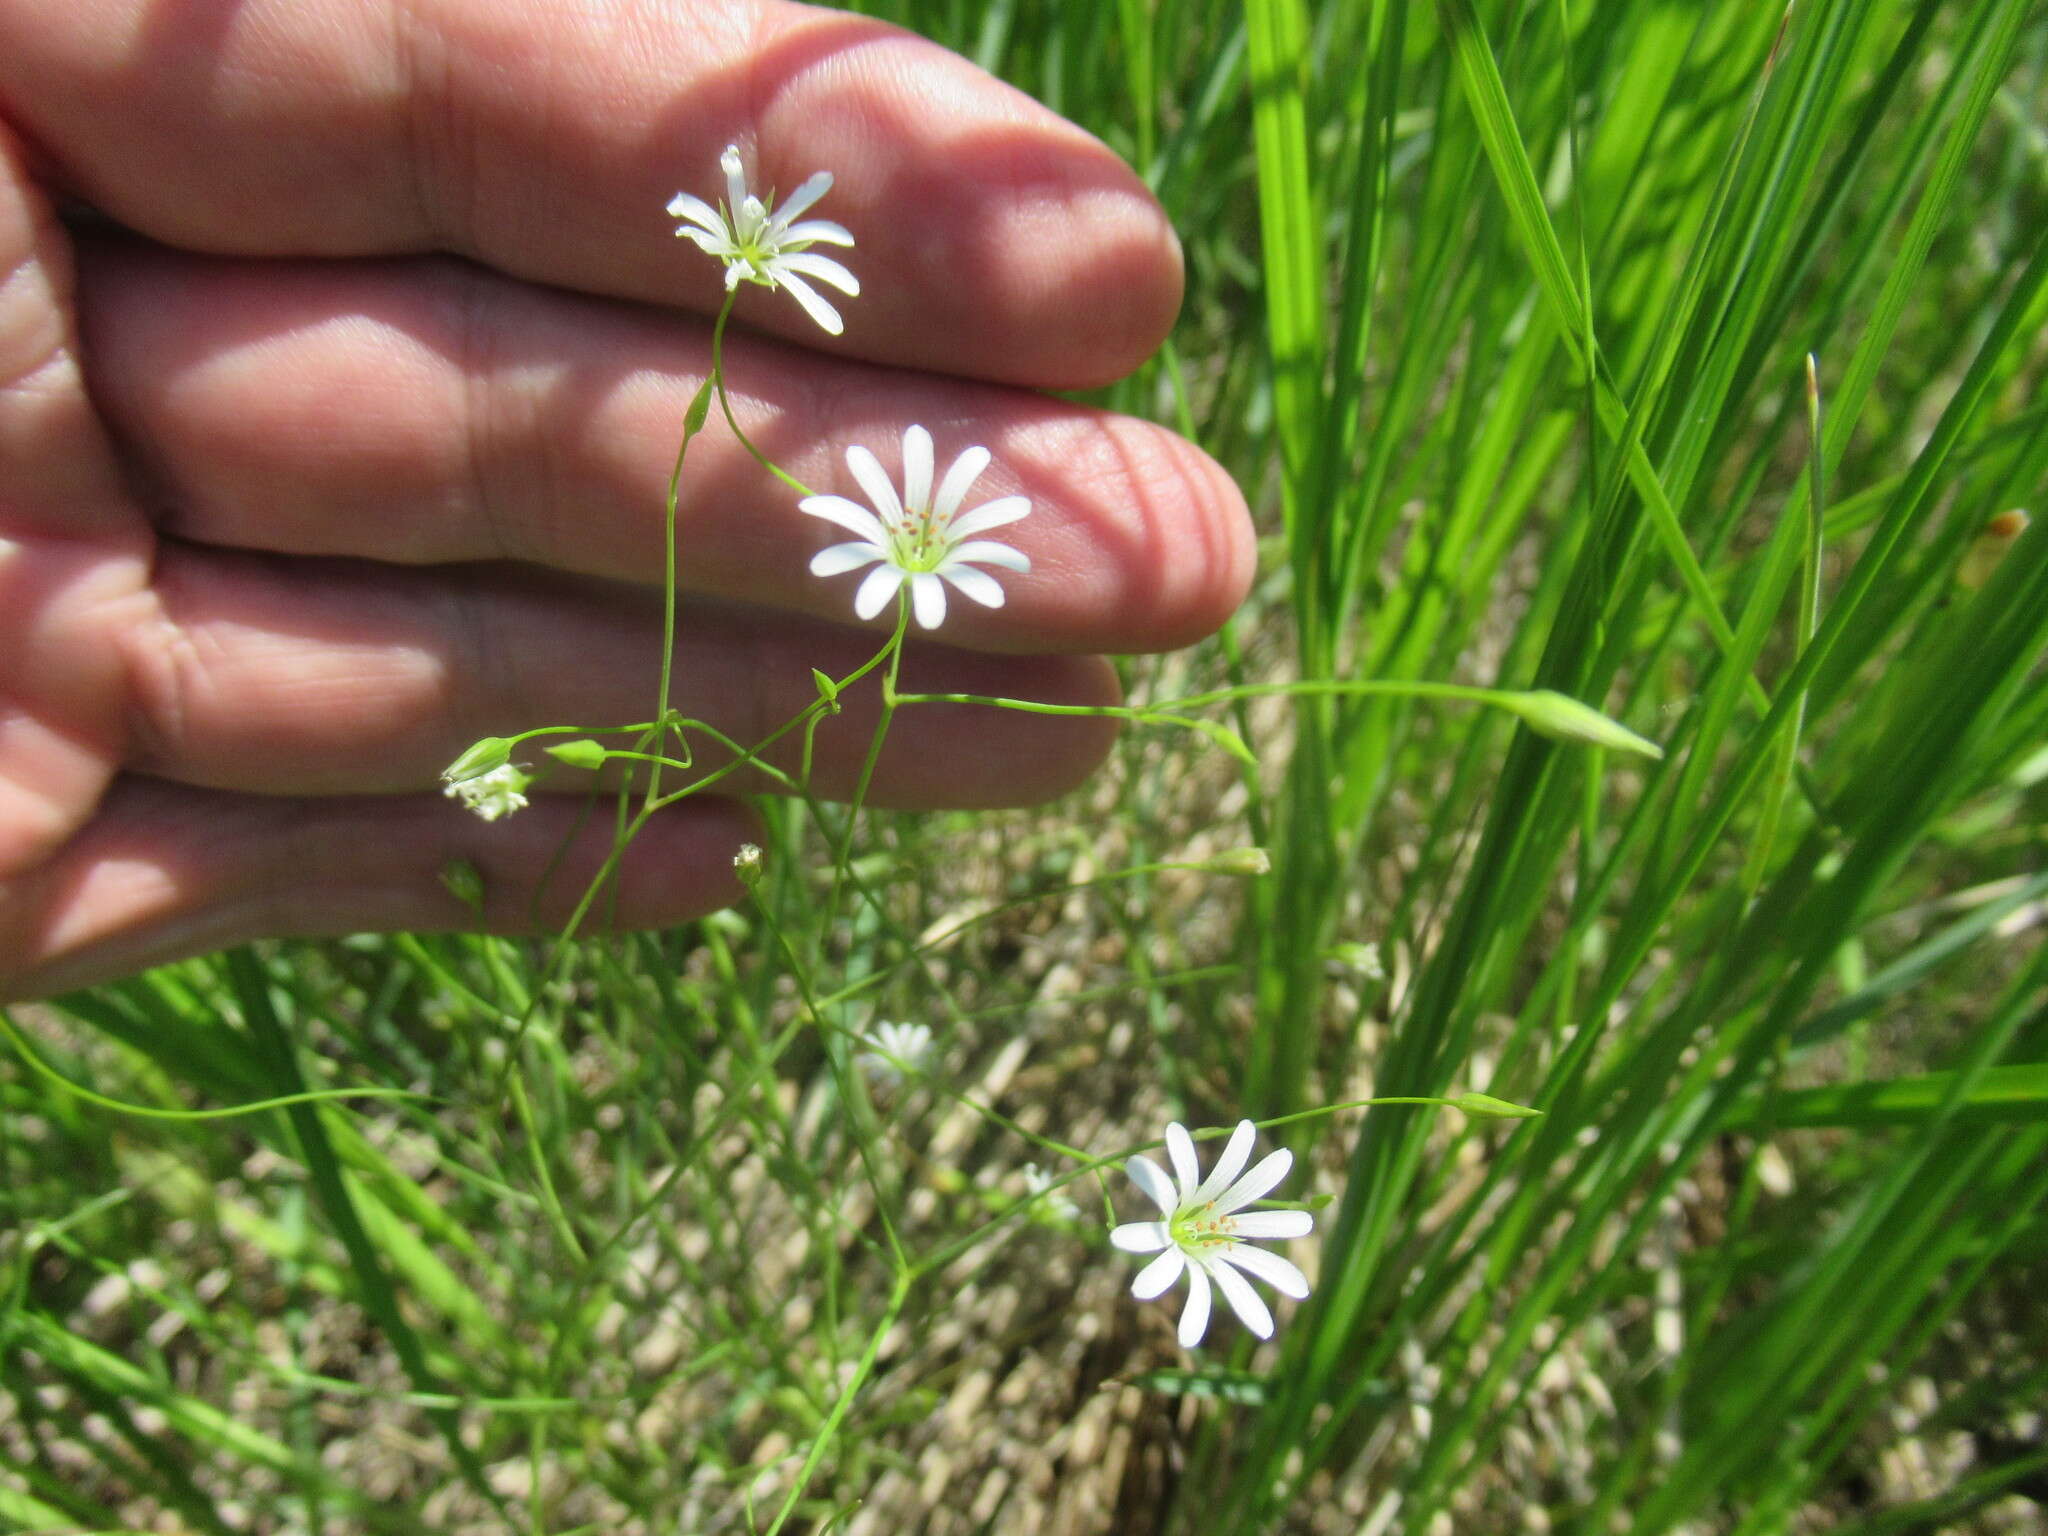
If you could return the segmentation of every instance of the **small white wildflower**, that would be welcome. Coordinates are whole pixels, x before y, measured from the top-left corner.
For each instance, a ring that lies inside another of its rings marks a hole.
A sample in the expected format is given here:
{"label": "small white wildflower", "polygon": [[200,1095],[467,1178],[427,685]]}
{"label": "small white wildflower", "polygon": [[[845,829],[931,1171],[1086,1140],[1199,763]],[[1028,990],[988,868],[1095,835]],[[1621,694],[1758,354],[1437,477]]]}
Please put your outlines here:
{"label": "small white wildflower", "polygon": [[1061,1194],[1049,1194],[1057,1182],[1056,1175],[1035,1163],[1025,1165],[1021,1171],[1028,1197],[1045,1197],[1039,1201],[1039,1208],[1048,1214],[1069,1221],[1077,1219],[1081,1215],[1078,1206],[1069,1198]]}
{"label": "small white wildflower", "polygon": [[1287,1239],[1311,1232],[1314,1218],[1305,1210],[1243,1211],[1282,1181],[1291,1169],[1291,1152],[1277,1149],[1245,1173],[1257,1131],[1249,1120],[1238,1123],[1212,1173],[1202,1181],[1192,1137],[1177,1123],[1167,1126],[1164,1142],[1175,1173],[1173,1180],[1143,1154],[1130,1158],[1125,1167],[1131,1178],[1159,1208],[1165,1220],[1121,1224],[1110,1232],[1111,1244],[1127,1252],[1160,1254],[1136,1275],[1131,1293],[1142,1300],[1163,1294],[1185,1271],[1190,1291],[1179,1321],[1178,1338],[1184,1349],[1200,1343],[1211,1316],[1211,1280],[1246,1327],[1261,1339],[1271,1337],[1274,1325],[1270,1310],[1245,1278],[1245,1273],[1265,1281],[1282,1294],[1301,1300],[1310,1293],[1305,1275],[1286,1258],[1248,1245],[1243,1239]]}
{"label": "small white wildflower", "polygon": [[461,778],[449,778],[443,793],[459,801],[484,821],[493,822],[529,805],[525,791],[532,781],[531,777],[509,761],[485,772]]}
{"label": "small white wildflower", "polygon": [[670,215],[686,222],[676,232],[725,265],[728,292],[742,281],[788,290],[814,322],[830,335],[841,335],[844,325],[837,310],[810,283],[823,282],[852,297],[860,294],[858,279],[840,262],[808,250],[815,243],[851,247],[855,239],[843,226],[827,220],[798,219],[832,187],[832,173],[820,171],[807,178],[778,210],[748,189],[737,147],[728,145],[720,160],[728,190],[723,212],[687,192],[678,192],[666,207]]}
{"label": "small white wildflower", "polygon": [[1366,981],[1375,982],[1385,981],[1385,969],[1381,951],[1378,943],[1351,941],[1336,944],[1327,954],[1334,965],[1354,972]]}
{"label": "small white wildflower", "polygon": [[1030,571],[1029,557],[1007,545],[973,536],[1028,516],[1031,501],[1020,494],[999,498],[963,513],[960,508],[972,485],[992,459],[986,447],[970,446],[955,459],[934,492],[934,445],[929,431],[915,424],[905,431],[902,446],[904,485],[901,497],[873,453],[861,445],[847,449],[846,463],[874,510],[837,495],[813,495],[799,502],[801,512],[829,521],[857,535],[856,540],[829,546],[812,558],[810,571],[825,578],[881,562],[859,585],[854,604],[858,618],[873,619],[907,582],[915,615],[923,629],[935,629],[944,621],[947,605],[945,582],[987,608],[1001,608],[1005,593],[994,578],[969,563],[973,561],[1022,573]]}
{"label": "small white wildflower", "polygon": [[927,1025],[881,1022],[866,1039],[874,1049],[856,1054],[855,1065],[876,1085],[891,1085],[901,1082],[908,1073],[926,1070],[934,1054],[934,1036]]}

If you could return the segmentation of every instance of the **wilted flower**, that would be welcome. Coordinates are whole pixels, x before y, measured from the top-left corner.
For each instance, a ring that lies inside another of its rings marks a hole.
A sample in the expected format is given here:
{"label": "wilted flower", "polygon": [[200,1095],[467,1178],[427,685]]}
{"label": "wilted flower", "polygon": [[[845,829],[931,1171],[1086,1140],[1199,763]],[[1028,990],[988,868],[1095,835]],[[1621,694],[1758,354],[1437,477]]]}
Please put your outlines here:
{"label": "wilted flower", "polygon": [[852,247],[855,239],[843,226],[827,220],[797,220],[832,187],[833,176],[823,170],[806,179],[778,210],[748,190],[737,147],[728,146],[719,160],[727,183],[727,200],[723,213],[688,192],[678,192],[666,207],[669,214],[686,222],[675,232],[725,264],[728,291],[745,281],[788,290],[814,321],[829,334],[839,335],[844,327],[838,311],[811,286],[811,280],[823,282],[852,297],[860,292],[858,280],[842,263],[807,249],[815,243]]}
{"label": "wilted flower", "polygon": [[1051,1193],[1057,1182],[1055,1175],[1037,1164],[1026,1164],[1021,1171],[1028,1197],[1046,1197],[1039,1201],[1040,1208],[1050,1215],[1069,1221],[1079,1218],[1079,1208],[1072,1200],[1061,1194]]}
{"label": "wilted flower", "polygon": [[992,459],[986,447],[970,446],[955,459],[934,493],[934,444],[926,428],[913,424],[904,434],[902,447],[904,482],[902,497],[874,455],[861,445],[847,449],[846,463],[874,510],[837,495],[809,495],[798,504],[801,512],[832,522],[857,535],[856,540],[829,546],[812,558],[811,573],[826,578],[881,562],[857,588],[854,607],[858,618],[873,619],[907,582],[917,623],[929,631],[944,621],[947,605],[945,582],[985,607],[1001,607],[1005,593],[993,577],[969,564],[975,562],[1028,573],[1029,557],[1007,545],[973,536],[1028,516],[1030,500],[1022,495],[1005,496],[963,513],[959,509],[971,486]]}
{"label": "wilted flower", "polygon": [[1141,1300],[1163,1294],[1185,1271],[1190,1291],[1179,1321],[1178,1338],[1183,1348],[1193,1348],[1203,1337],[1211,1315],[1211,1280],[1246,1327],[1261,1339],[1271,1337],[1274,1325],[1269,1309],[1244,1276],[1261,1278],[1283,1294],[1300,1300],[1310,1293],[1306,1278],[1296,1266],[1279,1255],[1249,1246],[1245,1239],[1285,1239],[1308,1234],[1314,1219],[1306,1210],[1243,1211],[1280,1183],[1291,1169],[1291,1152],[1276,1149],[1245,1174],[1256,1133],[1252,1121],[1239,1122],[1210,1176],[1202,1181],[1192,1138],[1181,1124],[1168,1125],[1164,1141],[1175,1173],[1172,1180],[1149,1158],[1137,1154],[1125,1164],[1131,1179],[1160,1208],[1165,1220],[1120,1224],[1109,1234],[1113,1245],[1128,1252],[1160,1254],[1136,1275],[1131,1292]]}
{"label": "wilted flower", "polygon": [[876,1025],[867,1040],[874,1049],[856,1054],[855,1064],[871,1081],[879,1085],[892,1085],[901,1081],[908,1073],[926,1071],[934,1054],[934,1036],[927,1025],[883,1022]]}
{"label": "wilted flower", "polygon": [[455,777],[452,768],[443,775],[447,781],[444,794],[459,801],[483,820],[492,822],[525,807],[529,803],[525,791],[532,781],[532,777],[510,762],[505,762],[487,771],[463,777]]}

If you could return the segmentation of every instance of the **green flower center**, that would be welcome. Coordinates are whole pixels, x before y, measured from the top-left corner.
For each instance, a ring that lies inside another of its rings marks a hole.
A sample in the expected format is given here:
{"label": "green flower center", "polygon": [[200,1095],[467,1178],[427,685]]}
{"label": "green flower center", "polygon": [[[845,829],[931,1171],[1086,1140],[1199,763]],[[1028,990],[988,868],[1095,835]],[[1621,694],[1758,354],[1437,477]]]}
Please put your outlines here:
{"label": "green flower center", "polygon": [[1232,1222],[1228,1216],[1215,1213],[1214,1202],[1208,1202],[1189,1210],[1177,1212],[1169,1223],[1169,1234],[1175,1244],[1184,1251],[1196,1250],[1220,1246],[1234,1241]]}

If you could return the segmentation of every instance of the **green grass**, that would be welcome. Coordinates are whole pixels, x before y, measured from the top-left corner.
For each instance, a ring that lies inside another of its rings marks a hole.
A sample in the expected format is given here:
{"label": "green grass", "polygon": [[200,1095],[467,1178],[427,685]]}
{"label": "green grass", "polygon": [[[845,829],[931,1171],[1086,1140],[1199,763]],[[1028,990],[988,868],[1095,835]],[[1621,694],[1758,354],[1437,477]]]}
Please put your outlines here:
{"label": "green grass", "polygon": [[[369,1530],[1712,1531],[2018,1529],[2039,1518],[2044,1263],[2048,1263],[2047,536],[2037,525],[1983,573],[1985,526],[2048,486],[2048,18],[2022,2],[1746,5],[1250,0],[1043,6],[931,2],[867,5],[960,49],[1110,140],[1157,188],[1188,245],[1189,302],[1171,347],[1104,401],[1185,429],[1239,476],[1268,536],[1255,597],[1216,643],[1125,665],[1134,722],[1104,779],[1066,806],[994,818],[859,816],[792,798],[769,806],[766,875],[749,906],[686,931],[570,948],[426,936],[278,946],[176,966],[19,1016],[0,1074],[0,1530]],[[1223,1318],[1191,1357],[1106,1243],[1104,1193],[1135,1211],[1121,1175],[1026,1204],[1023,1163],[1073,1175],[1156,1139],[1166,1118],[1218,1126],[1262,1118],[1309,1164],[1280,1194],[1318,1203],[1313,1295],[1260,1347]],[[1658,743],[1661,759],[1538,735],[1496,691],[1556,690]],[[930,1073],[875,1088],[852,1059],[876,1019],[927,1021],[942,1043]],[[1469,1091],[1541,1109],[1532,1121],[1331,1105]],[[1220,873],[1209,860],[1245,844],[1271,852],[1269,875]],[[1357,942],[1380,946],[1386,982],[1337,962]]]}

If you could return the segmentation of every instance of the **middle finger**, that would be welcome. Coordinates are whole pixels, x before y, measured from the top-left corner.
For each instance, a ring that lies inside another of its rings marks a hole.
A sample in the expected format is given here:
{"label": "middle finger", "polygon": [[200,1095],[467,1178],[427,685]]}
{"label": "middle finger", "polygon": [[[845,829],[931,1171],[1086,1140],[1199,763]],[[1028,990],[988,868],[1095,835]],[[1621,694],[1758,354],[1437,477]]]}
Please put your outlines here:
{"label": "middle finger", "polygon": [[[710,366],[710,327],[698,318],[521,284],[457,261],[251,262],[198,257],[109,240],[82,251],[80,301],[91,386],[150,483],[166,530],[201,543],[412,564],[510,559],[647,584],[661,581],[663,498],[685,407]],[[1237,488],[1206,455],[1160,427],[1019,391],[847,361],[738,333],[726,343],[728,373],[742,427],[766,453],[815,490],[861,497],[842,461],[845,446],[865,443],[895,473],[902,428],[917,421],[933,430],[941,465],[973,443],[995,453],[969,503],[1022,492],[1033,514],[1003,532],[1034,564],[1028,576],[1005,576],[1007,602],[999,612],[957,603],[947,639],[987,650],[1139,651],[1172,648],[1212,632],[1241,599],[1253,568],[1251,533]],[[717,416],[691,451],[684,482],[679,577],[684,588],[844,620],[856,579],[809,576],[809,556],[844,535],[796,512],[796,496],[755,465]]]}

